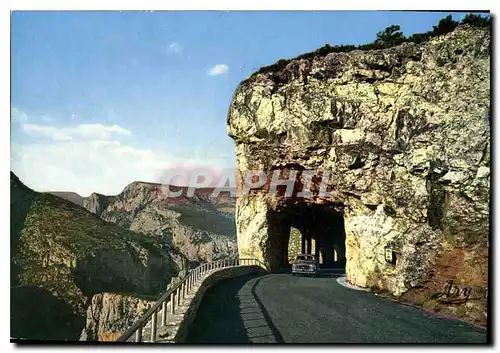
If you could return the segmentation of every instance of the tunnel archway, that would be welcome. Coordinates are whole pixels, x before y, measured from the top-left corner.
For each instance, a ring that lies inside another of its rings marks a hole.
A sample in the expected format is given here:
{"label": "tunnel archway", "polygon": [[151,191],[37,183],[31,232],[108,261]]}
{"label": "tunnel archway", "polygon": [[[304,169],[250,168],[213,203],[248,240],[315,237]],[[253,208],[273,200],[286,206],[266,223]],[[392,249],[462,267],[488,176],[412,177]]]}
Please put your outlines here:
{"label": "tunnel archway", "polygon": [[[269,210],[267,215],[268,225],[268,234],[267,241],[264,247],[264,259],[269,265],[272,270],[278,270],[290,267],[293,260],[293,256],[298,250],[298,238],[300,238],[300,253],[314,254],[320,261],[320,268],[345,268],[345,236],[344,219],[342,210],[338,205],[300,204],[292,204],[275,211]],[[289,252],[292,247],[295,252]]]}

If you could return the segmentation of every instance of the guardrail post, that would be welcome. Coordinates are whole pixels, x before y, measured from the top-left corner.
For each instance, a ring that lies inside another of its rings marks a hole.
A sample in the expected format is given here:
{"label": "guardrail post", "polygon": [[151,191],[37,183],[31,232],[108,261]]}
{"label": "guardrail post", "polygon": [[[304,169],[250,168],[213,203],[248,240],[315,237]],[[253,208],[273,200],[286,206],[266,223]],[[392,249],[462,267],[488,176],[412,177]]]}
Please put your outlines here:
{"label": "guardrail post", "polygon": [[157,311],[156,309],[153,313],[151,323],[151,341],[153,344],[156,340],[157,322]]}
{"label": "guardrail post", "polygon": [[167,299],[165,299],[162,304],[162,315],[161,326],[165,326],[166,325],[167,311]]}
{"label": "guardrail post", "polygon": [[175,292],[176,291],[172,292],[170,296],[171,308],[171,314],[174,314],[175,312],[175,303],[176,299],[175,296]]}
{"label": "guardrail post", "polygon": [[142,326],[141,326],[136,330],[135,335],[135,342],[138,343],[142,342]]}
{"label": "guardrail post", "polygon": [[177,306],[180,306],[181,299],[180,296],[180,287],[178,287],[176,291],[177,302]]}

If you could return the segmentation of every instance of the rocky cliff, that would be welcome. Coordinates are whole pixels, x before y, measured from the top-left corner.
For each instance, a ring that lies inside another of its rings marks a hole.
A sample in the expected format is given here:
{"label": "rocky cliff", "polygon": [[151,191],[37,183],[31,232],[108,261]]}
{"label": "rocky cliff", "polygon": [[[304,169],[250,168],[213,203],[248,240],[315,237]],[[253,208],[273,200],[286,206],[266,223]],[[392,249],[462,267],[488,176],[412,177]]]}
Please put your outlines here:
{"label": "rocky cliff", "polygon": [[114,341],[120,337],[122,333],[130,327],[154,304],[155,300],[147,300],[138,298],[134,296],[111,293],[100,293],[93,296],[87,311],[86,325],[79,340],[90,341]]}
{"label": "rocky cliff", "polygon": [[85,325],[87,308],[95,294],[103,292],[123,293],[155,296],[162,292],[181,269],[174,260],[168,244],[154,237],[147,237],[106,222],[83,208],[63,199],[47,193],[37,193],[25,186],[12,172],[11,175],[11,337],[16,338],[78,340]]}
{"label": "rocky cliff", "polygon": [[101,216],[101,215],[108,206],[108,197],[102,194],[94,193],[92,193],[89,197],[85,197],[82,202],[82,206],[91,212],[99,216]]}
{"label": "rocky cliff", "polygon": [[[313,237],[322,232],[322,225],[333,220],[333,216],[317,216],[322,221],[310,221],[314,215],[340,214],[342,218],[338,237],[344,241],[347,280],[356,285],[385,291],[429,308],[484,324],[486,320],[490,183],[490,29],[461,25],[453,31],[419,44],[407,43],[391,48],[376,50],[357,50],[289,61],[285,67],[254,74],[239,85],[234,94],[228,115],[227,128],[236,145],[239,192],[243,187],[246,171],[263,170],[269,177],[276,169],[284,176],[298,170],[297,186],[307,184],[301,173],[310,169],[326,177],[328,196],[318,196],[317,183],[313,178],[313,196],[306,198],[268,194],[269,178],[264,186],[238,198],[236,207],[237,236],[240,256],[258,257],[274,268],[285,265],[290,225]],[[450,280],[458,290],[445,293]],[[464,289],[474,292],[465,299]],[[388,250],[393,257],[389,260],[385,255]]]}
{"label": "rocky cliff", "polygon": [[123,228],[160,238],[184,255],[190,260],[196,262],[204,262],[236,255],[236,233],[234,215],[234,208],[235,200],[227,193],[222,192],[216,197],[211,196],[213,189],[197,189],[192,197],[187,197],[187,187],[170,187],[172,191],[182,191],[182,195],[178,197],[169,197],[165,189],[165,185],[145,182],[134,182],[125,187],[121,194],[114,196],[106,196],[95,193],[84,199],[84,206],[90,211],[95,213],[108,222],[116,223]]}

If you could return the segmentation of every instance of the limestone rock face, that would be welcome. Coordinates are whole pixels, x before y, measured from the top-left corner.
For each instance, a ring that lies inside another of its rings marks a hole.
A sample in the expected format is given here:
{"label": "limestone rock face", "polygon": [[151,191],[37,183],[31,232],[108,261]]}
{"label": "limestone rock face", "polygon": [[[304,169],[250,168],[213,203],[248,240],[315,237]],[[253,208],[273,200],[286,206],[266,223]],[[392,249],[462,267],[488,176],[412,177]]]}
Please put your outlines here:
{"label": "limestone rock face", "polygon": [[237,250],[234,211],[235,200],[222,193],[217,197],[211,197],[213,189],[197,189],[192,197],[187,197],[187,188],[182,188],[182,195],[178,197],[169,197],[165,189],[165,185],[145,182],[133,182],[125,187],[121,194],[114,196],[106,196],[93,193],[90,197],[85,199],[85,207],[90,211],[97,214],[104,220],[117,224],[123,228],[128,229],[160,239],[177,250],[184,257],[191,261],[198,262],[204,262],[235,255]]}
{"label": "limestone rock face", "polygon": [[93,296],[87,311],[86,325],[81,335],[80,340],[87,341],[114,341],[118,338],[142,316],[154,303],[154,301],[141,299],[134,297],[111,293],[100,293]]}
{"label": "limestone rock face", "polygon": [[[460,286],[487,286],[487,243],[489,231],[490,165],[490,31],[485,28],[475,28],[464,25],[449,33],[421,44],[407,43],[388,49],[329,54],[325,56],[291,61],[282,71],[256,74],[240,84],[234,94],[228,116],[227,128],[236,145],[239,193],[243,187],[244,173],[250,170],[262,170],[268,175],[274,170],[312,170],[329,175],[327,182],[331,195],[327,197],[316,196],[306,199],[270,195],[266,190],[268,183],[259,189],[238,197],[236,215],[239,256],[260,258],[270,264],[283,264],[276,259],[278,243],[272,239],[281,225],[271,223],[269,215],[273,212],[285,212],[290,204],[333,206],[344,217],[346,270],[347,280],[356,285],[381,289],[398,296],[418,288],[438,293],[448,279]],[[395,263],[386,262],[384,255],[386,246],[394,249]],[[482,298],[468,303],[467,311],[475,310],[486,302]],[[457,269],[449,269],[448,261],[461,264]],[[484,322],[483,310],[479,310],[478,322]]]}
{"label": "limestone rock face", "polygon": [[89,197],[84,198],[83,203],[83,207],[90,211],[91,212],[99,216],[101,215],[103,211],[107,208],[108,204],[108,197],[104,195],[96,193],[92,193]]}

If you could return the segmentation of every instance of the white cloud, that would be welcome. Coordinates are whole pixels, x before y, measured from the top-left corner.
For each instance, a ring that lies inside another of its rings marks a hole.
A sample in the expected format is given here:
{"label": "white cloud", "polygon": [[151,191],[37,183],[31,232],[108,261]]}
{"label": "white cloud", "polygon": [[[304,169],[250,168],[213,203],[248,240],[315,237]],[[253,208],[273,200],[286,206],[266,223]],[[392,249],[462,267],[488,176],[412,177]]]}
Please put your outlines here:
{"label": "white cloud", "polygon": [[94,192],[110,195],[115,195],[121,192],[125,186],[134,181],[161,182],[166,168],[181,167],[188,165],[202,165],[217,169],[228,167],[230,162],[215,156],[199,160],[195,151],[190,155],[182,156],[170,154],[166,152],[158,152],[145,148],[138,148],[113,140],[59,140],[46,143],[12,144],[11,163],[11,170],[28,186],[37,191],[74,191],[83,196],[87,196]]}
{"label": "white cloud", "polygon": [[161,158],[148,149],[138,149],[123,145],[118,141],[94,140],[73,140],[71,141],[60,141],[42,144],[13,145],[12,169],[22,181],[32,188],[38,191],[73,191],[87,197],[91,192],[98,192],[106,194],[118,194],[129,183],[136,180],[146,180],[153,181],[156,169],[161,166]]}
{"label": "white cloud", "polygon": [[23,123],[27,121],[28,121],[28,119],[27,115],[23,112],[14,107],[12,107],[11,110],[11,121],[14,123]]}
{"label": "white cloud", "polygon": [[218,64],[214,66],[207,71],[207,74],[211,76],[217,76],[228,72],[229,68],[226,64]]}
{"label": "white cloud", "polygon": [[178,54],[178,55],[182,53],[182,48],[178,42],[173,42],[171,43],[170,43],[168,48],[170,53]]}
{"label": "white cloud", "polygon": [[71,140],[72,138],[70,135],[54,127],[48,126],[44,126],[33,124],[23,124],[22,127],[24,132],[31,135],[40,135],[51,138],[56,141]]}
{"label": "white cloud", "polygon": [[108,126],[100,124],[80,124],[76,126],[59,128],[47,125],[27,124],[23,124],[22,126],[25,133],[32,135],[39,135],[50,138],[55,141],[65,141],[75,139],[84,139],[88,140],[97,139],[105,140],[111,138],[112,134],[131,135],[130,131],[117,125],[110,125]]}
{"label": "white cloud", "polygon": [[120,193],[126,185],[134,181],[160,182],[166,168],[171,168],[172,165],[181,166],[187,164],[209,166],[213,168],[224,168],[233,162],[231,158],[220,157],[220,153],[215,152],[211,155],[203,155],[195,150],[183,155],[164,152],[157,152],[147,148],[137,148],[122,141],[117,141],[117,137],[132,135],[132,132],[118,125],[88,124],[59,127],[23,122],[27,120],[26,115],[16,110],[13,115],[19,118],[22,133],[47,138],[39,141],[20,144],[15,142],[11,142],[11,170],[28,186],[37,191],[73,191],[88,197],[93,191],[113,196]]}

